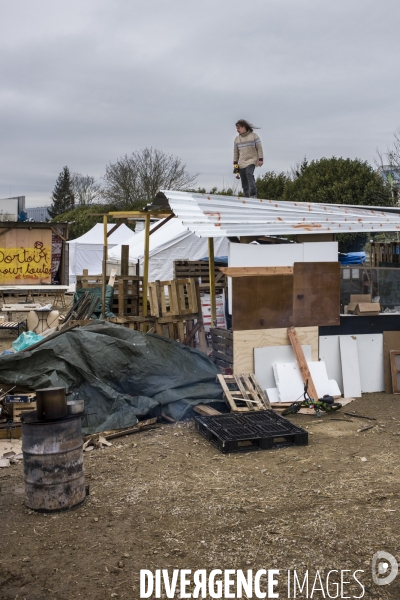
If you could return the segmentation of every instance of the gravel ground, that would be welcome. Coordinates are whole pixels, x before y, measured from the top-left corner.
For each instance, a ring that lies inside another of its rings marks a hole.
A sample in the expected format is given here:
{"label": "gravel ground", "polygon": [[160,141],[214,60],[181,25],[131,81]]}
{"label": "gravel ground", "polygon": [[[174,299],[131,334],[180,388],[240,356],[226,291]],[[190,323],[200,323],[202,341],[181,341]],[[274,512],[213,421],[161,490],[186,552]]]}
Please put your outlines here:
{"label": "gravel ground", "polygon": [[[193,422],[159,426],[153,430],[114,440],[114,446],[85,453],[85,468],[90,495],[84,506],[70,512],[53,515],[36,514],[24,507],[23,469],[21,463],[0,470],[2,545],[0,568],[0,599],[13,600],[139,598],[139,575],[140,569],[204,569],[279,569],[279,598],[289,598],[286,586],[287,570],[296,570],[301,580],[308,569],[311,583],[319,570],[323,583],[329,570],[349,570],[342,597],[396,599],[400,598],[400,576],[387,586],[376,586],[371,579],[371,563],[374,552],[385,550],[400,560],[399,523],[400,414],[398,397],[384,394],[366,394],[345,409],[376,417],[373,429],[358,433],[369,421],[337,413],[320,419],[306,415],[293,415],[291,420],[309,431],[309,445],[235,455],[222,455],[195,431]],[[326,592],[316,591],[311,595],[296,593],[298,598],[329,598]],[[351,576],[355,570],[365,589],[365,594]],[[331,597],[337,597],[331,587]]]}

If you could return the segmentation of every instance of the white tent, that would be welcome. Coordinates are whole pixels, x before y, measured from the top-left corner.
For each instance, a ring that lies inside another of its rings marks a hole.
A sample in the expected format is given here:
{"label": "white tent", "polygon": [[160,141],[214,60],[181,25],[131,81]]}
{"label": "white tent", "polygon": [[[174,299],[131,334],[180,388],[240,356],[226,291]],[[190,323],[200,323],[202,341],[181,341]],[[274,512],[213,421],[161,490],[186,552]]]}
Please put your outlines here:
{"label": "white tent", "polygon": [[[103,224],[96,224],[92,229],[80,237],[68,242],[69,246],[69,284],[76,283],[76,275],[81,275],[84,269],[88,269],[90,275],[102,274],[103,249],[104,235],[104,228]],[[112,233],[108,239],[108,248],[114,248],[117,244],[122,244],[133,235],[133,231],[124,224],[122,224]],[[108,223],[107,227],[109,232],[116,224],[109,224]]]}
{"label": "white tent", "polygon": [[[186,228],[179,219],[173,218],[150,236],[149,271],[149,281],[162,280],[169,280],[173,278],[173,260],[198,260],[208,255],[208,239],[198,237]],[[139,260],[140,274],[143,274],[144,231],[140,231],[123,243],[129,246],[129,265],[135,265]],[[214,243],[214,256],[228,256],[228,242],[226,238],[215,238]],[[120,264],[121,246],[119,245],[110,250],[108,264]]]}

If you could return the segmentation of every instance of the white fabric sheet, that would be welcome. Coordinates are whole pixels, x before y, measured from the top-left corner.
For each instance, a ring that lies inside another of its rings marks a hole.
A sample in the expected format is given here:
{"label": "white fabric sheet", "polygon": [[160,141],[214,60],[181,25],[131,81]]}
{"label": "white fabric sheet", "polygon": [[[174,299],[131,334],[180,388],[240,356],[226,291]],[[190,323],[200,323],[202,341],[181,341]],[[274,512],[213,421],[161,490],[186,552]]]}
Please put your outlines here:
{"label": "white fabric sheet", "polygon": [[[81,275],[84,269],[88,269],[90,275],[102,274],[103,247],[104,237],[104,228],[103,224],[96,224],[92,229],[80,237],[68,242],[69,246],[69,284],[76,283],[76,275]],[[118,244],[123,244],[127,239],[131,238],[134,232],[123,223],[119,228],[115,230],[108,239],[108,246],[109,250],[113,248]],[[109,231],[116,225],[114,224],[107,224],[107,230]]]}
{"label": "white fabric sheet", "polygon": [[[150,236],[149,271],[149,281],[162,280],[169,280],[173,278],[173,260],[197,260],[208,255],[208,240],[197,236],[184,227],[179,219],[173,218]],[[140,231],[123,243],[129,246],[129,262],[131,266],[139,262],[141,275],[143,273],[144,237],[144,231]],[[228,255],[228,241],[224,238],[215,238],[214,243],[214,256]],[[109,251],[109,264],[116,264],[120,263],[121,249],[119,245]]]}

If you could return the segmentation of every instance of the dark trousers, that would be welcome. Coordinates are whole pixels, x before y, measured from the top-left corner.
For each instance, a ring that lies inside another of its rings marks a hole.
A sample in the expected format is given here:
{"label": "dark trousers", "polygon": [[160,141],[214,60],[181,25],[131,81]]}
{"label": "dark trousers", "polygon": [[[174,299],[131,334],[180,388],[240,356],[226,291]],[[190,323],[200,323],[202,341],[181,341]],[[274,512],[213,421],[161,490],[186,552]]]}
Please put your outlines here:
{"label": "dark trousers", "polygon": [[244,168],[239,170],[243,191],[244,197],[257,197],[257,193],[254,175],[255,165],[251,164]]}

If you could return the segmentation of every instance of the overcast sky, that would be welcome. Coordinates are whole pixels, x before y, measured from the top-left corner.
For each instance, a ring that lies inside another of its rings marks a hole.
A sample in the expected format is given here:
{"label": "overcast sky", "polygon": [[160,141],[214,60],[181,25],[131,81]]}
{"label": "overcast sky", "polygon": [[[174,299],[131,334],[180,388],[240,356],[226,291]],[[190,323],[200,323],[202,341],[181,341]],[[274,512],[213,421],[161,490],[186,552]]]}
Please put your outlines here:
{"label": "overcast sky", "polygon": [[265,166],[255,172],[262,175],[266,170],[285,171],[305,156],[310,160],[333,155],[374,161],[377,147],[384,151],[400,123],[399,34],[400,1],[394,0],[254,0],[247,2],[232,0],[27,0],[0,0],[1,16],[0,55],[0,197],[26,195],[28,207],[48,204],[55,181],[65,164],[74,171],[102,178],[106,164],[129,152],[151,146],[180,157],[191,173],[199,172],[198,184],[207,187],[232,185],[232,149],[237,119],[246,118],[262,128],[259,132],[264,148]]}

